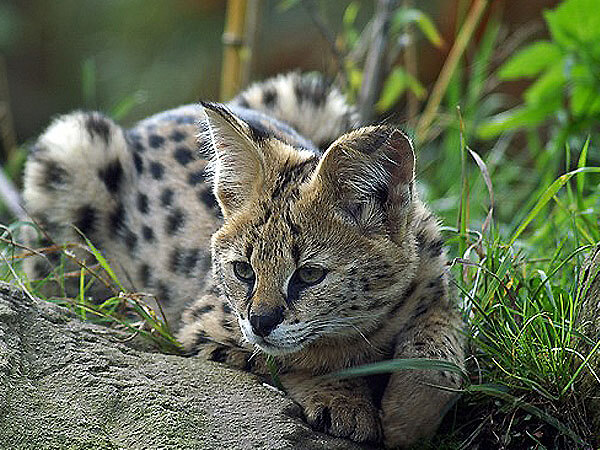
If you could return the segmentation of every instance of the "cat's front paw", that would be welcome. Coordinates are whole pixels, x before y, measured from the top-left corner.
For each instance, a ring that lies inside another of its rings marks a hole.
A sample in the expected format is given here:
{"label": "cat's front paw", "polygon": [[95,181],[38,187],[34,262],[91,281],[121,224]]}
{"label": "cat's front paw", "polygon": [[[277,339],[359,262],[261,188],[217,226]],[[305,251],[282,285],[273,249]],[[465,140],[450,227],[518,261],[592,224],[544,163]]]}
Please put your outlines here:
{"label": "cat's front paw", "polygon": [[382,431],[378,409],[373,405],[371,400],[360,396],[353,397],[346,395],[331,395],[314,394],[303,402],[304,413],[307,421],[314,429],[328,433],[335,436],[347,438],[357,442],[380,442],[382,438]]}

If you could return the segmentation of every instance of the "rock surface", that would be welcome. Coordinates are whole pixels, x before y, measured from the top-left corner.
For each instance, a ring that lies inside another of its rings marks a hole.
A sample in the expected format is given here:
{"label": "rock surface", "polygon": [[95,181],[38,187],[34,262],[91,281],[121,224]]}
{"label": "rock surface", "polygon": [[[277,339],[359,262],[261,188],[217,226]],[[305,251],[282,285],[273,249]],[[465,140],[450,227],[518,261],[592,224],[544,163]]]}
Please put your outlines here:
{"label": "rock surface", "polygon": [[[596,343],[600,338],[600,244],[590,254],[581,272],[581,288],[584,289],[585,299],[582,305],[581,320],[583,321],[585,334]],[[588,399],[588,410],[593,423],[592,427],[600,430],[600,385],[591,371],[586,370],[583,372],[583,387],[587,392],[585,397]],[[600,367],[600,354],[597,350],[590,362],[590,366],[595,368],[597,374]],[[582,349],[586,353],[591,349],[589,344]]]}
{"label": "rock surface", "polygon": [[27,296],[6,284],[0,282],[0,449],[269,449],[357,449],[364,448],[348,441],[313,432],[302,421],[297,407],[283,395],[267,387],[250,375],[216,364],[195,359],[140,351],[120,341],[119,335],[109,329],[80,321],[63,308]]}

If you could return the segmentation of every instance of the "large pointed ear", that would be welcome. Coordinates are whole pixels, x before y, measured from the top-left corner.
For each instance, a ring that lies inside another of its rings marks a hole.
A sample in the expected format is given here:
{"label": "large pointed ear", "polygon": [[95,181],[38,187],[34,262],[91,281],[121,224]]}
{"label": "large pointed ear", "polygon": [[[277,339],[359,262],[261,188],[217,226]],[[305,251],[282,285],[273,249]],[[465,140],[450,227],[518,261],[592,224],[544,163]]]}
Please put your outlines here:
{"label": "large pointed ear", "polygon": [[206,116],[203,133],[207,135],[199,137],[209,141],[212,155],[211,168],[213,172],[213,191],[225,218],[229,217],[242,208],[244,204],[253,194],[257,186],[261,183],[264,172],[264,156],[258,145],[252,138],[250,127],[243,121],[239,119],[224,105],[216,103],[202,102]]}
{"label": "large pointed ear", "polygon": [[349,222],[368,232],[383,228],[392,233],[398,232],[406,223],[413,201],[413,185],[415,157],[411,142],[405,134],[396,128],[385,126],[377,126],[358,129],[341,137],[330,146],[322,158],[313,178],[313,182],[344,220]]}

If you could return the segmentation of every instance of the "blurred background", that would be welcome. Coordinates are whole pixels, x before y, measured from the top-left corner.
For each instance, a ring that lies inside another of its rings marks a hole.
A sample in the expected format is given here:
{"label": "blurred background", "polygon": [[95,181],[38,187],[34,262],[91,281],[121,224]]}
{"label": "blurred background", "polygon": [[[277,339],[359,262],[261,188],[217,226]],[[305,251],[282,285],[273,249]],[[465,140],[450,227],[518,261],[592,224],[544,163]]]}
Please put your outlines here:
{"label": "blurred background", "polygon": [[[52,116],[79,108],[89,108],[116,113],[122,122],[129,124],[149,114],[187,102],[218,98],[222,55],[222,41],[226,4],[225,0],[59,0],[1,0],[0,5],[0,53],[4,58],[7,81],[17,143],[24,143],[39,134]],[[332,75],[335,68],[327,45],[304,7],[297,6],[286,9],[282,1],[262,0],[251,77],[255,80],[294,69],[323,71]],[[460,0],[423,0],[416,5],[429,16],[443,37],[445,45],[440,48],[430,45],[424,37],[417,37],[419,60],[419,80],[427,89],[434,82],[451,47],[457,28],[457,16],[465,6]],[[558,3],[551,0],[499,0],[485,13],[487,18],[501,10],[501,21],[506,33],[527,32],[529,40],[544,34],[542,10]],[[343,13],[350,1],[328,2],[327,18],[335,31],[342,29]],[[365,21],[373,14],[373,1],[360,1],[358,21]],[[401,102],[396,108],[402,121],[404,108]],[[513,86],[508,86],[507,92],[518,95]]]}
{"label": "blurred background", "polygon": [[[381,5],[388,2],[390,28],[382,54],[381,69],[373,81],[377,95],[366,106],[363,122],[382,121],[399,124],[416,138],[422,194],[443,218],[455,221],[462,188],[455,180],[461,177],[461,141],[481,154],[495,182],[496,218],[514,228],[530,205],[529,199],[577,161],[565,161],[565,143],[580,150],[589,134],[597,132],[600,115],[600,88],[597,83],[600,62],[586,54],[588,48],[600,49],[599,40],[588,33],[586,42],[571,50],[558,41],[555,48],[529,51],[527,47],[552,38],[547,21],[548,13],[562,3],[554,0],[343,0],[247,0],[257,5],[252,54],[247,72],[247,83],[291,70],[320,71],[340,83],[349,100],[361,105],[368,54],[373,44],[371,31]],[[198,100],[222,100],[223,34],[227,24],[227,4],[240,4],[245,0],[60,0],[0,0],[0,132],[0,162],[18,189],[27,148],[54,116],[78,109],[100,110],[126,126],[155,112]],[[489,201],[483,179],[471,180],[471,220],[480,225],[488,213]],[[582,79],[583,95],[592,94],[591,108],[573,107],[568,89]],[[565,7],[565,26],[585,30]],[[594,138],[587,162],[599,163]],[[584,78],[574,62],[583,60]],[[501,72],[514,56],[517,61],[507,71]],[[458,36],[472,24],[461,45]],[[565,3],[592,3],[596,0],[571,0]]]}

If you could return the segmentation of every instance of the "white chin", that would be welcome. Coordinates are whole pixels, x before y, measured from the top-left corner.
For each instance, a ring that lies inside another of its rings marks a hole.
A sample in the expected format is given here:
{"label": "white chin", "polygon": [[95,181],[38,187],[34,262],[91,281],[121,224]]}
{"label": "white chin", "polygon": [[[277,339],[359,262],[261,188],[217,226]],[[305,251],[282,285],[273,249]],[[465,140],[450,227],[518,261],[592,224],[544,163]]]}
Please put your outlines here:
{"label": "white chin", "polygon": [[282,355],[293,353],[298,351],[304,346],[286,347],[279,347],[275,346],[263,341],[262,343],[254,342],[254,346],[255,345],[260,348],[263,352],[273,356],[277,356]]}

